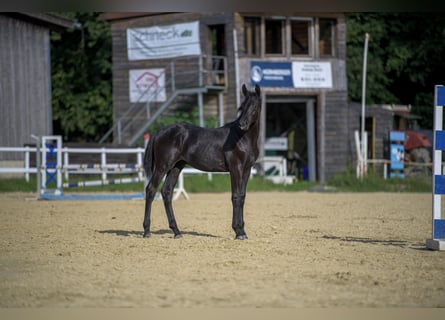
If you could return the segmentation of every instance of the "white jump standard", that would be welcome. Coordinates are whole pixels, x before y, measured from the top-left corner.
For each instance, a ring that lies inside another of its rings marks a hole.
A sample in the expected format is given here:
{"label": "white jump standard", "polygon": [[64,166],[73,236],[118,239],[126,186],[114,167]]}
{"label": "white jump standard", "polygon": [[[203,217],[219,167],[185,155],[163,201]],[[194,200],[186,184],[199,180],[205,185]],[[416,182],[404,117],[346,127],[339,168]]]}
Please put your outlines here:
{"label": "white jump standard", "polygon": [[443,129],[443,109],[445,105],[445,86],[435,86],[434,129],[433,161],[433,180],[432,213],[432,239],[427,239],[426,244],[427,248],[434,250],[445,250],[445,219],[442,218],[441,207],[441,198],[444,193],[445,195],[445,176],[442,171],[442,153],[445,149],[445,132]]}

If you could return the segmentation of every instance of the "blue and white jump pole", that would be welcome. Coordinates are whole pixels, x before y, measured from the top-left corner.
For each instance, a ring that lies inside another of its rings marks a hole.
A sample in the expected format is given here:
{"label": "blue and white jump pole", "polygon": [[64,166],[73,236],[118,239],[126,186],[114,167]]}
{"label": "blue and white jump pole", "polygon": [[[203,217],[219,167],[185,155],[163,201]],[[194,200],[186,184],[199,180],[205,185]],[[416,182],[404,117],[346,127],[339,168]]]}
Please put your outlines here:
{"label": "blue and white jump pole", "polygon": [[434,250],[445,250],[445,220],[442,216],[441,203],[441,198],[444,193],[445,195],[445,175],[442,171],[442,153],[445,149],[445,132],[443,129],[443,109],[445,105],[445,86],[437,85],[435,87],[434,104],[434,133],[433,156],[433,181],[432,214],[432,239],[427,239],[426,244],[427,248]]}
{"label": "blue and white jump pole", "polygon": [[[41,170],[41,180],[41,185],[40,196],[50,193],[58,196],[63,194],[62,185],[62,140],[61,136],[42,136],[42,147],[41,151],[42,157],[41,166],[40,170]],[[50,188],[50,184],[54,186],[53,188]]]}

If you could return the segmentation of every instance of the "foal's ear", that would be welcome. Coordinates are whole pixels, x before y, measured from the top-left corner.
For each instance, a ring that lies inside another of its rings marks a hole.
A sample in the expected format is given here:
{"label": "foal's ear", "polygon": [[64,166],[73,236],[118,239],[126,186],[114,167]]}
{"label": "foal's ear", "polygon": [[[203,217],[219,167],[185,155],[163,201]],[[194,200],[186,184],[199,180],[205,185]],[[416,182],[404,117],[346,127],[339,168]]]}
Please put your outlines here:
{"label": "foal's ear", "polygon": [[242,92],[245,97],[247,97],[248,92],[245,84],[243,84],[242,87]]}
{"label": "foal's ear", "polygon": [[260,96],[261,95],[261,91],[259,85],[256,84],[255,87],[255,91],[258,96]]}

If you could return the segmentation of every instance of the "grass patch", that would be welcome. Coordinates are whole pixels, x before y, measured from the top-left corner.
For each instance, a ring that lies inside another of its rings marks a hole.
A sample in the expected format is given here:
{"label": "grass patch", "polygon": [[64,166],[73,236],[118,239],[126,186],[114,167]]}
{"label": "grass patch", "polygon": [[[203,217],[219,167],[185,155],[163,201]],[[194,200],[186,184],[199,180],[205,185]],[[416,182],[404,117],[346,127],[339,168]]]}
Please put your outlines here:
{"label": "grass patch", "polygon": [[0,179],[0,192],[37,192],[37,185],[35,176],[30,176],[30,181],[26,182],[25,178],[4,178]]}
{"label": "grass patch", "polygon": [[[207,174],[201,174],[197,175],[185,175],[184,182],[187,192],[193,193],[206,192],[231,192],[231,183],[229,174],[215,174],[209,179]],[[312,187],[318,183],[303,181],[290,185],[275,184],[268,180],[261,177],[254,177],[248,181],[247,191],[298,191],[307,190]],[[129,184],[120,184],[101,186],[79,187],[67,189],[66,187],[63,191],[67,193],[72,192],[143,192],[143,183],[131,183]],[[0,192],[36,192],[37,189],[35,176],[31,176],[29,183],[23,178],[0,179]],[[71,176],[70,182],[86,181],[95,180],[100,180],[101,176],[91,175],[87,179],[80,176]],[[108,179],[112,180],[127,177],[129,176],[110,175]],[[53,184],[51,187],[56,188]]]}
{"label": "grass patch", "polygon": [[361,180],[356,178],[355,172],[347,171],[345,173],[335,176],[328,180],[327,185],[334,187],[339,191],[348,192],[427,192],[432,193],[432,181],[431,177],[421,177],[413,178],[411,177],[402,179],[400,178],[384,179],[383,177],[370,173]]}
{"label": "grass patch", "polygon": [[[230,176],[227,174],[213,174],[211,180],[209,180],[207,175],[190,175],[184,177],[184,183],[188,192],[231,192],[231,185]],[[289,185],[275,184],[269,180],[256,176],[249,180],[247,187],[247,191],[300,191],[307,190],[311,187],[317,185],[317,183],[303,181]]]}
{"label": "grass patch", "polygon": [[[333,177],[327,181],[326,185],[330,187],[334,187],[336,192],[424,192],[429,193],[432,189],[432,184],[431,177],[410,178],[400,179],[387,179],[370,173],[362,180],[357,179],[354,172],[350,170],[342,174]],[[184,181],[187,192],[193,193],[206,192],[231,192],[231,187],[230,176],[227,174],[213,174],[210,181],[207,174],[200,175],[185,175]],[[300,181],[290,185],[275,184],[268,180],[261,177],[256,176],[249,180],[247,187],[247,191],[308,191],[320,184],[316,182]],[[64,189],[65,193],[76,192],[118,192],[122,193],[129,192],[143,192],[143,183],[133,183],[129,184],[120,184],[103,186],[83,187]],[[35,175],[31,175],[29,183],[23,178],[18,178],[0,179],[0,192],[36,192],[37,188]],[[100,175],[93,175],[86,178],[81,176],[71,176],[70,182],[74,182],[86,180],[100,180]],[[109,180],[122,178],[129,176],[109,175]]]}

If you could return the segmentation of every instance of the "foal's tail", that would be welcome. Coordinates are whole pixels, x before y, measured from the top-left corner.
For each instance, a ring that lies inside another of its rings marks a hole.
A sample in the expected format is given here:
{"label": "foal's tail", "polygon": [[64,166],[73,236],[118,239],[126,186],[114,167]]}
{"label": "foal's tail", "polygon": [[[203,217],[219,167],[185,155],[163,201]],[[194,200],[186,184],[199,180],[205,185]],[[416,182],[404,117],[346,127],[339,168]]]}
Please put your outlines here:
{"label": "foal's tail", "polygon": [[153,148],[155,138],[156,137],[152,136],[149,141],[146,147],[144,158],[144,164],[145,176],[144,188],[145,190],[150,181],[153,174],[154,168],[154,146]]}

